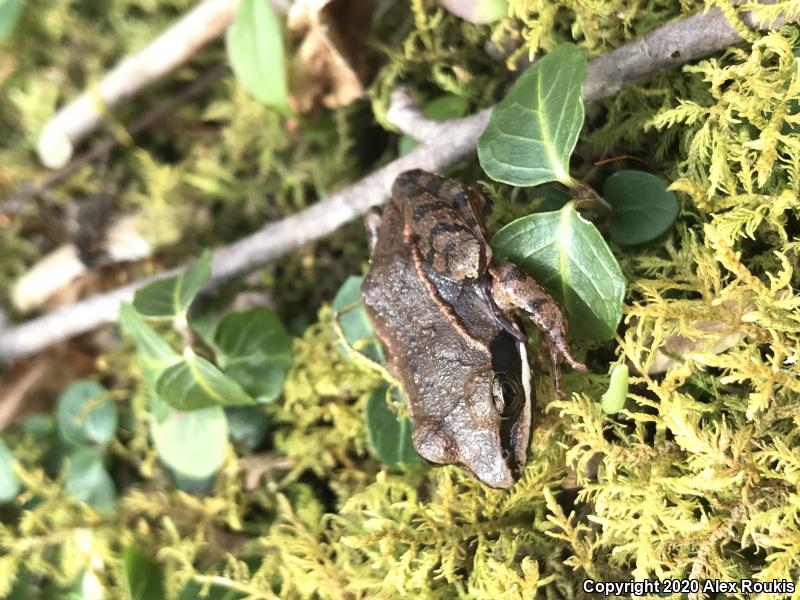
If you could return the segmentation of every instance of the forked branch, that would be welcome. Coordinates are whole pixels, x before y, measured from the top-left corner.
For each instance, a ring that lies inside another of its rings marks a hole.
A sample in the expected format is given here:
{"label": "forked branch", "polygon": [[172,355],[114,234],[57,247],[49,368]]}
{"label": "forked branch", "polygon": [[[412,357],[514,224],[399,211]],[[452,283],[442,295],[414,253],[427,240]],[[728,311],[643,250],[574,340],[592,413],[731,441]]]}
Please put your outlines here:
{"label": "forked branch", "polygon": [[[240,275],[250,272],[307,243],[328,235],[343,224],[363,214],[369,207],[383,203],[388,197],[394,177],[407,169],[417,168],[438,172],[475,151],[477,139],[487,124],[491,107],[468,117],[447,122],[446,135],[438,135],[428,139],[409,153],[298,213],[273,223],[229,246],[218,249],[213,255],[212,276],[208,285],[212,288]],[[590,62],[584,89],[584,100],[588,102],[611,96],[624,87],[659,70],[674,67],[724,49],[742,39],[718,9],[703,13],[655,29],[640,40],[632,42]],[[107,293],[92,297],[17,326],[0,331],[0,362],[30,355],[52,344],[89,331],[98,326],[116,320],[120,301],[131,300],[135,291],[156,278],[148,278]],[[158,276],[163,277],[175,274],[173,270]]]}

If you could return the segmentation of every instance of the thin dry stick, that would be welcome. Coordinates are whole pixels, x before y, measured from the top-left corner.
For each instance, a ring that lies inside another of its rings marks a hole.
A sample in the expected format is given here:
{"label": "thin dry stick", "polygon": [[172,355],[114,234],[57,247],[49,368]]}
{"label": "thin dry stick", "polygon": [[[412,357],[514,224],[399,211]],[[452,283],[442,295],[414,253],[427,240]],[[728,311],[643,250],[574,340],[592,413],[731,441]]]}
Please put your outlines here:
{"label": "thin dry stick", "polygon": [[205,0],[142,50],[126,58],[103,77],[94,90],[86,91],[59,111],[46,125],[38,141],[37,149],[42,163],[51,168],[62,168],[71,158],[74,146],[95,128],[102,120],[103,110],[111,108],[150,85],[187,61],[209,42],[220,37],[230,23],[238,4],[238,0]]}
{"label": "thin dry stick", "polygon": [[447,131],[448,125],[448,120],[436,120],[426,117],[404,86],[400,86],[392,92],[390,104],[386,117],[389,122],[401,132],[418,141],[429,140]]}
{"label": "thin dry stick", "polygon": [[[370,207],[384,202],[397,175],[412,168],[440,171],[475,151],[477,139],[486,126],[491,110],[491,106],[469,117],[447,122],[447,134],[437,136],[418,146],[408,154],[296,214],[273,223],[231,245],[214,251],[210,289],[232,278],[250,272],[307,243],[327,235],[343,224],[362,214]],[[608,97],[624,86],[661,69],[673,67],[723,49],[742,40],[718,9],[695,15],[652,31],[641,40],[628,44],[590,62],[583,97],[588,102]],[[92,297],[15,327],[0,331],[0,362],[32,354],[52,344],[89,331],[100,325],[116,320],[120,301],[129,301],[136,290],[156,279],[174,275],[179,270],[174,269],[160,275],[135,282],[113,291]]]}
{"label": "thin dry stick", "polygon": [[[36,184],[27,185],[12,197],[0,204],[0,212],[15,212],[23,208],[23,203],[32,197],[42,193],[54,185],[61,182],[77,170],[107,153],[119,143],[118,139],[113,136],[108,136],[94,145],[91,149],[74,159],[64,167],[52,173]],[[228,68],[225,64],[219,64],[206,72],[177,94],[161,102],[136,119],[126,128],[129,135],[133,136],[150,127],[165,117],[171,114],[182,105],[187,103],[204,90],[214,84],[227,72]]]}

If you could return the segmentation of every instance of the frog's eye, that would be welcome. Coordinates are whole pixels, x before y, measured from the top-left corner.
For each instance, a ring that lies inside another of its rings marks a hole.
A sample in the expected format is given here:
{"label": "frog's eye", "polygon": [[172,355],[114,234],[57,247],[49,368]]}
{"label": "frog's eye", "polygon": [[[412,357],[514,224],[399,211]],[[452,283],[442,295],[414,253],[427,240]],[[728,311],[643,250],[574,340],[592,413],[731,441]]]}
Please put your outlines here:
{"label": "frog's eye", "polygon": [[492,382],[492,396],[495,407],[499,414],[504,418],[509,418],[514,415],[520,406],[521,398],[515,382],[501,373],[495,373]]}

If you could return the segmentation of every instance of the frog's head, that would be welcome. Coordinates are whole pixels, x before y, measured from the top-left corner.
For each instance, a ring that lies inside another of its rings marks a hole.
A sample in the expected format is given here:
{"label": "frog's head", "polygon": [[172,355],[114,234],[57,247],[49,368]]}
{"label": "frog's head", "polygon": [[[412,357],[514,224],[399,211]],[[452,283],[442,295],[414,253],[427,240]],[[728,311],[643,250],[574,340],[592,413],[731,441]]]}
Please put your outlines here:
{"label": "frog's head", "polygon": [[530,374],[525,347],[506,333],[502,331],[491,347],[491,364],[463,374],[463,401],[442,403],[449,406],[447,413],[433,421],[418,423],[413,434],[413,444],[423,458],[435,464],[457,464],[483,483],[494,488],[509,488],[518,480],[526,462],[531,423],[531,395]]}

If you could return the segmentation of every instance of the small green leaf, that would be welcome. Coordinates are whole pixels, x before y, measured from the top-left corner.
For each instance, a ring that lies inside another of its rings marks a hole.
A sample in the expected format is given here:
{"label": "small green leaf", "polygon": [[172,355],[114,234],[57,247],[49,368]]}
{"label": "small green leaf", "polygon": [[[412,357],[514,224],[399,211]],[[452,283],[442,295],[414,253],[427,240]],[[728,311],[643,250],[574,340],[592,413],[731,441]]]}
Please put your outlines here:
{"label": "small green leaf", "polygon": [[667,189],[667,183],[659,177],[645,172],[632,170],[623,170],[612,175],[604,182],[603,197],[612,207],[609,224],[609,237],[615,242],[621,245],[631,245],[643,243],[654,239],[666,231],[678,216],[678,203],[675,194]]}
{"label": "small green leaf", "polygon": [[244,406],[240,407],[229,407],[225,408],[225,413],[228,420],[229,435],[233,442],[242,444],[251,450],[254,450],[261,446],[265,439],[269,428],[269,420],[267,416],[260,407]]}
{"label": "small green leaf", "polygon": [[492,23],[500,19],[506,15],[508,11],[508,0],[439,0],[439,4],[455,15],[467,21],[478,24],[485,24]]}
{"label": "small green leaf", "polygon": [[[413,423],[407,418],[398,419],[398,415],[387,406],[387,386],[383,386],[373,391],[368,398],[365,415],[368,439],[370,446],[377,457],[386,465],[390,467],[395,467],[401,464],[411,465],[419,462],[419,457],[413,447],[411,434],[413,429]],[[395,399],[399,401],[398,394],[394,393]]]}
{"label": "small green leaf", "polygon": [[164,575],[160,566],[135,547],[126,547],[123,553],[123,557],[125,573],[125,582],[129,600],[164,600],[166,596],[164,581]]}
{"label": "small green leaf", "polygon": [[[384,351],[378,342],[376,335],[368,318],[365,307],[361,299],[361,288],[364,278],[360,276],[350,276],[337,291],[332,303],[332,309],[336,312],[335,316],[346,340],[352,348],[377,362],[384,362]],[[340,344],[338,348],[340,354],[348,358],[348,351]]]}
{"label": "small green leaf", "polygon": [[141,316],[151,319],[171,319],[185,314],[194,298],[211,275],[211,254],[207,249],[195,263],[176,276],[156,281],[137,291],[134,297],[133,306]]}
{"label": "small green leaf", "polygon": [[272,402],[279,396],[292,360],[290,339],[278,316],[272,311],[262,307],[257,307],[246,311],[232,312],[221,319],[215,331],[214,344],[217,350],[218,361],[225,374],[236,380],[244,389],[260,403]]}
{"label": "small green leaf", "polygon": [[227,447],[228,430],[226,417],[221,406],[189,411],[173,411],[162,423],[154,422],[152,428],[152,435],[157,454],[163,463],[171,469],[184,476],[195,479],[202,479],[212,476],[223,464]]}
{"label": "small green leaf", "polygon": [[28,435],[41,440],[50,436],[54,433],[55,425],[55,421],[52,414],[41,412],[34,412],[25,416],[22,421],[21,426],[22,430]]}
{"label": "small green leaf", "polygon": [[489,177],[494,180],[517,186],[533,186],[552,181],[570,182],[569,161],[583,123],[584,111],[582,100],[582,90],[586,72],[586,59],[582,52],[572,44],[561,44],[533,65],[517,80],[508,93],[493,109],[488,125],[478,141],[478,154],[481,166]]}
{"label": "small green leaf", "polygon": [[180,361],[180,357],[142,318],[130,303],[122,303],[120,310],[120,322],[127,334],[133,341],[137,348],[137,354],[142,370],[143,378],[149,390],[154,391],[157,379],[166,368]]}
{"label": "small green leaf", "polygon": [[23,0],[0,0],[0,43],[10,34],[20,15],[24,2]]}
{"label": "small green leaf", "polygon": [[0,503],[8,502],[14,499],[18,494],[21,488],[21,484],[16,474],[13,469],[13,456],[4,441],[0,437]]}
{"label": "small green leaf", "polygon": [[158,379],[167,368],[181,361],[181,357],[149,326],[129,303],[122,303],[120,310],[120,322],[127,334],[135,343],[137,350],[137,357],[142,370],[142,376],[150,397],[150,411],[158,422],[163,422],[173,409],[156,394],[156,386]]}
{"label": "small green leaf", "polygon": [[602,395],[601,402],[601,408],[605,413],[613,415],[619,412],[623,407],[627,398],[629,373],[627,364],[616,364],[612,370],[610,378],[609,389]]}
{"label": "small green leaf", "polygon": [[241,387],[238,383],[223,373],[214,365],[189,349],[184,352],[184,359],[164,370],[157,380],[155,390],[159,398],[176,409],[188,411],[216,406],[228,406],[252,404],[256,402]]}
{"label": "small green leaf", "polygon": [[114,484],[103,463],[103,452],[101,448],[83,447],[78,447],[67,456],[67,464],[64,477],[65,483],[65,490],[82,501],[102,511],[109,511],[113,509],[117,496]]}
{"label": "small green leaf", "polygon": [[227,54],[234,72],[240,84],[251,94],[266,105],[283,110],[288,109],[284,52],[281,28],[268,0],[241,0],[232,24],[226,34],[226,46]]}
{"label": "small green leaf", "polygon": [[100,385],[92,381],[84,380],[79,380],[72,383],[60,396],[57,409],[57,422],[60,434],[65,441],[77,445],[98,445],[103,446],[109,443],[114,436],[118,421],[118,414],[116,404],[110,399],[107,391]]}
{"label": "small green leaf", "polygon": [[622,316],[622,305],[626,283],[616,260],[595,226],[585,220],[575,211],[574,204],[570,202],[557,212],[533,214],[510,223],[497,232],[492,241],[496,262],[510,261],[518,265],[549,291],[566,311],[570,333],[584,339],[605,340],[612,337]]}

